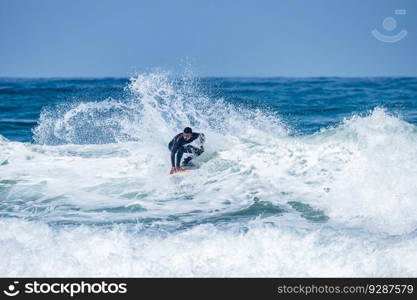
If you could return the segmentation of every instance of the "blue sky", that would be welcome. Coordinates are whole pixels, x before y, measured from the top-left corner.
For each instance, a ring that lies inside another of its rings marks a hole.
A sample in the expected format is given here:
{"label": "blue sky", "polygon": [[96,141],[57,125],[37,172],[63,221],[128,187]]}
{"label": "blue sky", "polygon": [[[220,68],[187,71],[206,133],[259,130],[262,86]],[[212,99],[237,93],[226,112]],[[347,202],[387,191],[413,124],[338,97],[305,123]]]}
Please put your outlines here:
{"label": "blue sky", "polygon": [[[0,76],[15,77],[127,77],[137,73],[150,71],[156,68],[174,71],[182,68],[186,60],[194,73],[203,76],[289,76],[293,77],[326,76],[417,76],[417,0],[352,0],[346,1],[324,0],[286,0],[220,1],[178,0],[169,1],[109,0],[31,0],[0,0]],[[395,43],[388,43],[377,40],[371,33],[374,28],[387,35],[394,35],[406,29],[408,33],[405,38]],[[388,17],[395,18],[397,27],[390,31],[384,29],[382,21]],[[406,15],[395,15],[394,9],[406,9]]]}

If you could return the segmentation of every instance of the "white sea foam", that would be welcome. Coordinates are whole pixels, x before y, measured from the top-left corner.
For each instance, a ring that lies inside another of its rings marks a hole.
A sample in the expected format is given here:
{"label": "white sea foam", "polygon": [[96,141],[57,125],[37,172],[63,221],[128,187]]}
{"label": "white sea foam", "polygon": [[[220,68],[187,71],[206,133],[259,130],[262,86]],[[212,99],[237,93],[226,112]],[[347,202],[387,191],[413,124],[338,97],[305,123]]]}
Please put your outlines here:
{"label": "white sea foam", "polygon": [[[288,128],[273,114],[234,106],[221,99],[212,99],[202,94],[190,79],[185,77],[180,85],[161,72],[139,76],[133,79],[127,89],[129,97],[124,100],[92,101],[45,109],[34,132],[36,144],[12,142],[0,137],[0,254],[11,259],[0,261],[0,274],[7,276],[306,276],[416,276],[417,267],[409,256],[416,251],[417,207],[417,129],[413,126],[379,107],[361,116],[355,115],[338,125],[308,136],[291,135]],[[206,152],[195,161],[199,168],[183,175],[169,176],[170,163],[167,143],[184,125],[206,134]]]}
{"label": "white sea foam", "polygon": [[11,277],[24,276],[52,276],[56,277],[79,276],[94,276],[199,277],[230,277],[307,276],[334,276],[341,277],[362,276],[369,277],[402,276],[415,276],[417,269],[414,254],[417,248],[417,240],[385,238],[324,228],[318,231],[297,230],[283,226],[275,227],[259,224],[249,224],[250,229],[245,233],[234,230],[220,230],[212,225],[200,225],[189,230],[171,234],[165,238],[140,235],[115,228],[110,230],[84,226],[70,229],[52,229],[45,225],[14,220],[1,220],[0,225],[0,254],[4,259],[0,260],[0,274]]}

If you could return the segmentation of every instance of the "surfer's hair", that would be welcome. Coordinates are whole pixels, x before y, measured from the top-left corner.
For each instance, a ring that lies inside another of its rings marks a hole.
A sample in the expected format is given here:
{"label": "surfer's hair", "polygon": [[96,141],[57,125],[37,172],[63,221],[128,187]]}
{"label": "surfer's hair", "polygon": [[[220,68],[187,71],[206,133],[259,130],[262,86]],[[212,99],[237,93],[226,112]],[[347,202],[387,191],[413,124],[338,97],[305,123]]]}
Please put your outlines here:
{"label": "surfer's hair", "polygon": [[185,127],[183,132],[188,134],[192,133],[192,129],[190,127],[186,127],[186,129]]}

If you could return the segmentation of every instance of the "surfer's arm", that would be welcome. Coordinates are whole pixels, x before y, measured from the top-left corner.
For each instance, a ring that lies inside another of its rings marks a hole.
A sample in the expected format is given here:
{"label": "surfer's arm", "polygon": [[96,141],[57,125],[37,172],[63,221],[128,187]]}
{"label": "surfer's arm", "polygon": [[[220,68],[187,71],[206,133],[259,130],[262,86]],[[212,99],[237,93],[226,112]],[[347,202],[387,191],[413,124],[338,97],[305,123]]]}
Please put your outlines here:
{"label": "surfer's arm", "polygon": [[203,133],[199,133],[199,140],[201,145],[200,148],[203,152],[204,150],[205,135]]}
{"label": "surfer's arm", "polygon": [[175,168],[175,158],[178,147],[175,144],[172,148],[171,155],[171,162],[172,168]]}
{"label": "surfer's arm", "polygon": [[177,168],[175,166],[175,158],[177,150],[178,147],[174,147],[176,146],[174,145],[171,152],[171,164],[172,166],[170,172],[171,175],[177,172]]}
{"label": "surfer's arm", "polygon": [[[171,152],[171,164],[172,166],[170,172],[171,175],[177,172],[184,171],[179,165],[180,165],[180,159],[178,156],[178,146],[176,145],[174,145]],[[178,161],[177,162],[177,163],[174,162]]]}
{"label": "surfer's arm", "polygon": [[178,135],[174,140],[172,145],[171,152],[171,162],[172,168],[180,167],[179,166],[179,161],[176,165],[176,162],[180,145],[179,139]]}

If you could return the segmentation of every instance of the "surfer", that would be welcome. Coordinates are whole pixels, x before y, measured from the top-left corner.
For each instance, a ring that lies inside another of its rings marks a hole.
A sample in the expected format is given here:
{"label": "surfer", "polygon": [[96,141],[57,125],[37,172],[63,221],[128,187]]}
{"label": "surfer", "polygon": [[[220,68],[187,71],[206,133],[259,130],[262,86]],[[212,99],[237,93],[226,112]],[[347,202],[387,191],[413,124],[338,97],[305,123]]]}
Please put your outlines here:
{"label": "surfer", "polygon": [[[197,156],[201,155],[204,151],[203,144],[205,140],[205,137],[203,133],[192,132],[192,130],[190,127],[186,127],[183,132],[176,135],[171,141],[168,145],[168,147],[171,152],[171,162],[172,166],[170,174],[186,170],[180,167],[182,157],[184,153],[189,153],[193,154]],[[202,147],[198,148],[191,145],[186,145],[192,142],[198,138]],[[182,166],[185,166],[189,165],[194,156],[193,155],[184,159]]]}

